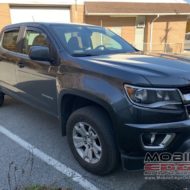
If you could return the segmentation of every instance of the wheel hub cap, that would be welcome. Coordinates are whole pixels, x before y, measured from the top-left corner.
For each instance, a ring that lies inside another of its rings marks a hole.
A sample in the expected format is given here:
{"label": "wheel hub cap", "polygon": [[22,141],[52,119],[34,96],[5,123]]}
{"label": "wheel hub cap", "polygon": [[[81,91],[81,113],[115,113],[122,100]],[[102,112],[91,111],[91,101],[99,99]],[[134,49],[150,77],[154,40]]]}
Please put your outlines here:
{"label": "wheel hub cap", "polygon": [[81,158],[82,158],[87,162],[93,164],[94,164],[100,161],[102,154],[102,149],[100,139],[97,133],[93,128],[92,126],[84,122],[78,122],[80,123],[76,123],[73,129],[73,142],[76,149]]}

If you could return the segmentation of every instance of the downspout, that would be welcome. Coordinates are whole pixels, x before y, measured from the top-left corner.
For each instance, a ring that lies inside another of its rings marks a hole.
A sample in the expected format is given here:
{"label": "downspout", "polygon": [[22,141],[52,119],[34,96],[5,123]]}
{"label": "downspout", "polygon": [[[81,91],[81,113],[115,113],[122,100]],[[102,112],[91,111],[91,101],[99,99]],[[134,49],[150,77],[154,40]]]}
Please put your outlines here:
{"label": "downspout", "polygon": [[101,18],[100,22],[100,26],[103,27],[103,20]]}
{"label": "downspout", "polygon": [[160,17],[159,13],[151,22],[151,26],[150,37],[150,51],[149,49],[150,53],[152,50],[153,36],[153,25],[156,20]]}
{"label": "downspout", "polygon": [[[103,45],[103,35],[101,33],[101,45]],[[103,20],[101,18],[100,23],[101,27],[103,27]]]}
{"label": "downspout", "polygon": [[75,11],[77,11],[77,0],[75,0]]}

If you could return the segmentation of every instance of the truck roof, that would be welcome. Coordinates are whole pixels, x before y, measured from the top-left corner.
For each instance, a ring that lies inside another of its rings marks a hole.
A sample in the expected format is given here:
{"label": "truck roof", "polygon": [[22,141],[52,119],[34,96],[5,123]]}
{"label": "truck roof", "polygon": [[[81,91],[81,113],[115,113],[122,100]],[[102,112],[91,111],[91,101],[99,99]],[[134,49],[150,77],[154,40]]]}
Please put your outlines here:
{"label": "truck roof", "polygon": [[47,27],[51,25],[66,25],[81,26],[94,26],[92,25],[80,23],[58,23],[54,22],[56,23],[52,22],[23,22],[21,23],[11,24],[4,27],[3,30],[6,29],[23,26],[42,26]]}

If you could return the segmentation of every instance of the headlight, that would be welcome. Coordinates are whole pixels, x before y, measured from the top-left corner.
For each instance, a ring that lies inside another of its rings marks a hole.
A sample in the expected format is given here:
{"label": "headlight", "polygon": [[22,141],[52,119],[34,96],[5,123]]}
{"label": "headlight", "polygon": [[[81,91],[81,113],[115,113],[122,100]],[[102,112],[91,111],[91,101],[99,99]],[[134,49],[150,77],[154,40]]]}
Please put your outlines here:
{"label": "headlight", "polygon": [[136,87],[128,85],[124,85],[125,90],[131,102],[137,105],[145,107],[154,108],[158,108],[175,109],[177,105],[182,104],[182,99],[178,90],[174,89],[148,88],[140,87]]}

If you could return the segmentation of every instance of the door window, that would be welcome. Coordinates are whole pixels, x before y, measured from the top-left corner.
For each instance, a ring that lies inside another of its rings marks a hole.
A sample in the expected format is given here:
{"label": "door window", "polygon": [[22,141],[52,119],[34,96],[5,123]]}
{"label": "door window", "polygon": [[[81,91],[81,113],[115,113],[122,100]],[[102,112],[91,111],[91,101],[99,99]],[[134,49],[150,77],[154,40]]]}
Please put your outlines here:
{"label": "door window", "polygon": [[17,44],[17,40],[19,32],[19,30],[13,30],[15,31],[10,31],[4,32],[2,43],[2,47],[10,51],[17,52],[18,52]]}
{"label": "door window", "polygon": [[43,33],[35,31],[31,31],[30,30],[26,31],[23,43],[22,53],[27,54],[28,54],[31,46],[42,46],[49,47],[47,39],[47,36]]}

